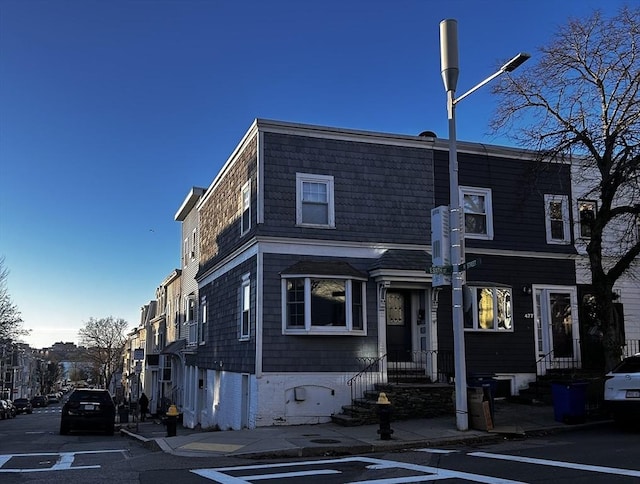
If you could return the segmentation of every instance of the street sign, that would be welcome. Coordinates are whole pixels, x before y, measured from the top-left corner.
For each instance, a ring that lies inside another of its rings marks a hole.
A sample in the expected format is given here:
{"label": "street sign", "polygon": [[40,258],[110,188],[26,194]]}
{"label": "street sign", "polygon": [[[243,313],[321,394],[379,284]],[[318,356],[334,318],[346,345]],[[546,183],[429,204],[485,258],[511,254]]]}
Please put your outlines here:
{"label": "street sign", "polygon": [[447,275],[451,275],[453,271],[453,266],[449,265],[447,266],[433,266],[429,267],[428,272],[432,274]]}
{"label": "street sign", "polygon": [[464,263],[460,265],[460,271],[462,271],[475,267],[480,264],[481,264],[481,259],[476,259]]}
{"label": "street sign", "polygon": [[[448,265],[444,266],[430,266],[427,271],[432,274],[443,275],[451,275],[453,272],[453,265]],[[471,268],[475,267],[481,263],[481,259],[476,259],[464,263],[464,264],[459,265],[459,271],[461,272]]]}
{"label": "street sign", "polygon": [[144,349],[142,348],[137,348],[139,349],[134,349],[134,360],[143,360],[144,358]]}

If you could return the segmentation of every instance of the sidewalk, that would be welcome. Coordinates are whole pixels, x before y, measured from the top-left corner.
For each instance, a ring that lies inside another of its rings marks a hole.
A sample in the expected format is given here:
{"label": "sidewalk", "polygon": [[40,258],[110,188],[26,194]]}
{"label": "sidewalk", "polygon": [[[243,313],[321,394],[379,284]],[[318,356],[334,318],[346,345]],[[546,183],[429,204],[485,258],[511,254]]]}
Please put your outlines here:
{"label": "sidewalk", "polygon": [[245,457],[292,457],[355,454],[411,448],[441,446],[467,442],[471,443],[499,441],[507,437],[533,435],[608,423],[608,420],[588,420],[584,424],[568,425],[554,420],[554,411],[552,406],[529,405],[497,400],[495,404],[494,429],[490,431],[476,430],[458,431],[454,416],[392,422],[390,427],[394,430],[391,440],[381,440],[377,432],[379,425],[369,425],[354,427],[343,427],[334,423],[290,426],[275,426],[235,431],[213,431],[184,428],[178,424],[176,436],[167,437],[167,428],[157,420],[125,424],[120,429],[121,434],[139,441],[150,448],[181,456],[203,457],[209,455]]}

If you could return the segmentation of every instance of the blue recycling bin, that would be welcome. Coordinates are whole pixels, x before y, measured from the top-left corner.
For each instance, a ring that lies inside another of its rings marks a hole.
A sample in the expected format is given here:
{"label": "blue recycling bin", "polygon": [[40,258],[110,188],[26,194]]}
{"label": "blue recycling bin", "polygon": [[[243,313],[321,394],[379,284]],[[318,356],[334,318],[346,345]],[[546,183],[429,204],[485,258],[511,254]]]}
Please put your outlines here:
{"label": "blue recycling bin", "polygon": [[552,396],[554,411],[554,419],[559,422],[569,424],[584,423],[586,419],[586,393],[588,382],[552,382]]}

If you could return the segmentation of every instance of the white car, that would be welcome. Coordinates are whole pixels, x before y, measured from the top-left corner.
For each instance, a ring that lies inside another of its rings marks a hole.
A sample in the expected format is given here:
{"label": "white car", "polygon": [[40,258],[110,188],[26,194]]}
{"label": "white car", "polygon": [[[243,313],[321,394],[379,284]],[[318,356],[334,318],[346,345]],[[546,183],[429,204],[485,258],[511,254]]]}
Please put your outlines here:
{"label": "white car", "polygon": [[612,415],[615,421],[621,423],[625,423],[634,420],[640,421],[640,353],[626,358],[605,376],[604,397],[606,407]]}

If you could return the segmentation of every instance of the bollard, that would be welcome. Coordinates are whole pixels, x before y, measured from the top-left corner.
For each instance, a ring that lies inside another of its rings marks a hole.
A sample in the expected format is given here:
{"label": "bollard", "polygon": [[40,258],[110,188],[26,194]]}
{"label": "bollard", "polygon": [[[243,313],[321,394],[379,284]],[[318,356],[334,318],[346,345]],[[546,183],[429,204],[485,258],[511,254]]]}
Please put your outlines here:
{"label": "bollard", "polygon": [[380,440],[390,440],[394,431],[392,430],[390,425],[391,419],[392,410],[391,405],[385,393],[381,392],[378,399],[377,403],[377,407],[379,419],[379,430],[377,431],[380,436]]}
{"label": "bollard", "polygon": [[176,436],[177,418],[179,414],[175,405],[171,405],[168,410],[166,414],[167,418],[167,437],[171,437]]}

